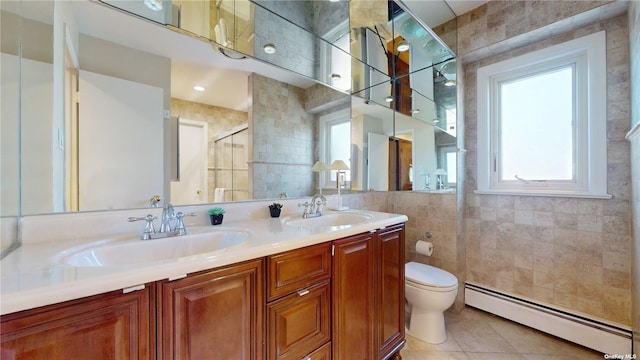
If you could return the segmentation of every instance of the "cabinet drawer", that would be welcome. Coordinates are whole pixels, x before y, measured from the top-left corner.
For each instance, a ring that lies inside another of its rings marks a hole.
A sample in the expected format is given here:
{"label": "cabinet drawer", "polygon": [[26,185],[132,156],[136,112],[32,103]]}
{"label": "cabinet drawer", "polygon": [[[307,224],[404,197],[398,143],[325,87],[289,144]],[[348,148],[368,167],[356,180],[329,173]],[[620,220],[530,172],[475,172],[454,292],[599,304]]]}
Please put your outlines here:
{"label": "cabinet drawer", "polygon": [[330,314],[331,309],[330,302],[330,289],[329,280],[322,283],[297,292],[270,303],[267,306],[268,320],[268,359],[272,360],[279,359],[300,359],[309,354],[315,349],[330,340],[331,335]]}
{"label": "cabinet drawer", "polygon": [[270,256],[268,257],[267,270],[268,275],[267,298],[270,301],[328,279],[331,277],[331,264],[330,243],[325,243]]}

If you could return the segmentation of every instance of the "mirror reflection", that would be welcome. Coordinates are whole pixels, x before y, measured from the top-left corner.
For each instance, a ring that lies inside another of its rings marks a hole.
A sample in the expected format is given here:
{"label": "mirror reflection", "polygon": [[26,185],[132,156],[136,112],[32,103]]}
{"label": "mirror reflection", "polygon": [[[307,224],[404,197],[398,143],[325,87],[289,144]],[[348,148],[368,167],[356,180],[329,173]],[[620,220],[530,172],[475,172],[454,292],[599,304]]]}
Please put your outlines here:
{"label": "mirror reflection", "polygon": [[[364,170],[353,177],[353,188],[358,190],[399,191],[405,190],[437,192],[455,192],[456,166],[456,142],[455,133],[448,132],[440,126],[435,114],[448,111],[414,89],[408,88],[401,91],[411,93],[412,104],[421,104],[423,110],[416,109],[406,114],[401,111],[394,111],[394,104],[369,101],[359,93],[352,97],[352,122],[354,158],[363,158]],[[396,86],[405,87],[401,81]]]}
{"label": "mirror reflection", "polygon": [[[439,92],[439,75],[455,79],[455,61],[450,53],[443,57],[425,56],[424,44],[417,48],[411,33],[400,35],[387,7],[382,7],[380,22],[354,23],[353,4],[378,2],[293,2],[300,8],[283,7],[285,2],[224,0],[215,2],[162,1],[166,13],[151,22],[132,15],[137,9],[117,9],[89,1],[47,3],[26,1],[18,11],[3,2],[2,65],[36,63],[32,83],[22,79],[22,88],[3,73],[3,129],[22,127],[22,148],[3,137],[3,186],[2,215],[131,208],[154,206],[168,200],[177,205],[267,198],[311,196],[321,188],[325,194],[341,190],[424,190],[425,173],[435,185],[435,170],[448,169],[443,146],[449,144],[455,157],[455,131],[447,127],[447,116],[455,120],[455,92]],[[387,157],[370,152],[370,134],[386,136]],[[345,161],[350,170],[313,172],[311,168],[318,160],[330,165],[337,160]],[[374,43],[380,54],[363,59],[355,55],[370,52],[362,41]],[[22,25],[22,39],[5,30],[14,23]],[[306,53],[290,37],[302,42],[312,56],[304,60],[292,55]],[[65,33],[61,46],[54,48],[53,33]],[[22,120],[17,122],[18,93],[21,97]],[[397,51],[402,40],[410,40],[409,50]],[[205,11],[192,8],[195,3],[208,3]],[[14,46],[22,40],[22,60]],[[121,7],[129,1],[103,1]],[[275,45],[275,53],[264,52],[267,44]],[[52,66],[57,63],[65,64],[63,74]],[[374,177],[387,179],[386,185],[379,185]],[[5,161],[5,157],[22,161],[19,170],[17,162]],[[62,15],[54,21],[53,8]],[[330,13],[332,21],[319,21]],[[456,185],[445,178],[448,189]],[[377,170],[372,164],[388,164]],[[286,26],[291,31],[275,31]]]}

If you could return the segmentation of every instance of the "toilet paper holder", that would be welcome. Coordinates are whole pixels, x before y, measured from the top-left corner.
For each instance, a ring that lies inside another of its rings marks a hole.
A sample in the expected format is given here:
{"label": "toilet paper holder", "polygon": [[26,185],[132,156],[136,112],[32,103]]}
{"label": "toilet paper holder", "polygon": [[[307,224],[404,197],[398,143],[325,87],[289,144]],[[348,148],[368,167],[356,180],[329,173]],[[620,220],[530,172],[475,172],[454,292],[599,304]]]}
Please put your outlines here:
{"label": "toilet paper holder", "polygon": [[416,243],[416,253],[428,256],[431,256],[433,253],[434,247],[432,243],[426,241],[420,240],[419,239]]}

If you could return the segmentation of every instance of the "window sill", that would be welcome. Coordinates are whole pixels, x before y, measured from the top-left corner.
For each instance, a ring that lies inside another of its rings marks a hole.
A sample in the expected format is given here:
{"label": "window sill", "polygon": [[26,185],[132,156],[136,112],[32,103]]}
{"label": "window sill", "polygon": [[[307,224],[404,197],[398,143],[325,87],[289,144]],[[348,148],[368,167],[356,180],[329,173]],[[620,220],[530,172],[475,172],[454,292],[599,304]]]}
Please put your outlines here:
{"label": "window sill", "polygon": [[474,194],[487,195],[497,195],[520,196],[552,197],[561,197],[580,198],[603,199],[609,199],[613,198],[613,195],[607,194],[596,194],[581,192],[558,191],[550,190],[524,191],[510,190],[473,190]]}

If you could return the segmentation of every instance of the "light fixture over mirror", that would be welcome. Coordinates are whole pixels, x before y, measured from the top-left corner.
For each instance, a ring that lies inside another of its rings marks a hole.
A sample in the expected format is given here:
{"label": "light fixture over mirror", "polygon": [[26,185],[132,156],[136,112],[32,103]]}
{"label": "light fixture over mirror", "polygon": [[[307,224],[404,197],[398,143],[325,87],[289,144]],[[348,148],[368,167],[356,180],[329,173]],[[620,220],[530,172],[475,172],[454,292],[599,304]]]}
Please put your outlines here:
{"label": "light fixture over mirror", "polygon": [[268,43],[263,46],[263,51],[267,54],[271,55],[276,53],[277,50],[275,45]]}
{"label": "light fixture over mirror", "polygon": [[404,52],[409,50],[410,48],[409,42],[405,40],[402,40],[397,46],[397,50],[400,52]]}
{"label": "light fixture over mirror", "polygon": [[148,8],[154,11],[162,11],[163,9],[163,7],[162,0],[144,0],[144,5]]}

